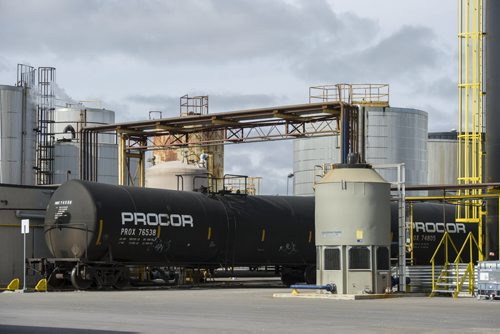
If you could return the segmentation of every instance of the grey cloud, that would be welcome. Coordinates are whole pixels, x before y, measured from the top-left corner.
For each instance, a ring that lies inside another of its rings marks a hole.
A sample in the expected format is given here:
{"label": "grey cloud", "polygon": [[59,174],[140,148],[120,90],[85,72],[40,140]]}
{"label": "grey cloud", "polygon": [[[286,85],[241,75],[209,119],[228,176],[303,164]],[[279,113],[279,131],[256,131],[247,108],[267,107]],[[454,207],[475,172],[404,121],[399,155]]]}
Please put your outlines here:
{"label": "grey cloud", "polygon": [[360,82],[364,81],[375,82],[389,82],[394,79],[418,78],[420,71],[437,68],[446,54],[433,44],[434,34],[430,29],[423,27],[405,26],[391,35],[361,50],[349,48],[349,52],[343,52],[332,45],[327,45],[324,50],[317,50],[309,56],[302,59],[294,65],[297,72],[302,78],[340,82],[344,81],[351,82]]}
{"label": "grey cloud", "polygon": [[1,56],[0,57],[0,72],[2,72],[12,70],[12,64],[5,58]]}
{"label": "grey cloud", "polygon": [[454,104],[438,105],[440,106],[427,104],[422,109],[428,112],[429,118],[429,132],[445,131],[449,131],[453,128],[457,127],[458,112],[458,102]]}
{"label": "grey cloud", "polygon": [[268,107],[283,103],[288,99],[283,96],[279,96],[264,94],[231,94],[223,95],[217,94],[215,95],[209,95],[210,110],[216,112],[236,110],[251,108]]}
{"label": "grey cloud", "polygon": [[415,88],[414,92],[417,94],[448,100],[458,103],[458,89],[457,85],[456,78],[445,77],[441,77],[434,80],[429,79],[430,82],[424,85],[420,85]]}
{"label": "grey cloud", "polygon": [[325,0],[304,1],[295,6],[283,1],[249,0],[165,1],[112,0],[108,1],[90,0],[71,1],[55,0],[38,1],[30,0],[20,2],[3,0],[0,4],[0,37],[3,42],[0,46],[0,51],[7,54],[31,54],[35,52],[54,53],[65,58],[96,58],[106,55],[117,55],[135,58],[154,63],[163,62],[183,63],[188,62],[223,63],[229,61],[237,62],[263,57],[276,56],[278,61],[295,58],[311,48],[319,48],[324,44],[353,45],[366,42],[374,33],[376,24],[372,21],[360,18],[352,14],[340,17],[333,12]]}
{"label": "grey cloud", "polygon": [[261,189],[261,193],[266,194],[286,194],[286,184],[287,176],[292,170],[292,144],[291,140],[281,141],[232,145],[225,146],[225,159],[226,173],[231,173],[262,177]]}
{"label": "grey cloud", "polygon": [[[250,108],[265,107],[283,103],[287,98],[283,96],[279,96],[263,94],[216,94],[199,93],[195,94],[189,94],[189,96],[205,95],[209,95],[209,112],[219,112],[244,109]],[[160,95],[132,95],[126,98],[127,100],[156,110],[160,110],[164,112],[163,117],[174,117],[179,115],[180,107],[180,97],[176,97],[168,95]]]}
{"label": "grey cloud", "polygon": [[55,84],[55,89],[54,89],[56,94],[57,104],[60,105],[64,106],[67,103],[73,104],[78,102],[70,96],[69,96],[65,90],[57,84]]}

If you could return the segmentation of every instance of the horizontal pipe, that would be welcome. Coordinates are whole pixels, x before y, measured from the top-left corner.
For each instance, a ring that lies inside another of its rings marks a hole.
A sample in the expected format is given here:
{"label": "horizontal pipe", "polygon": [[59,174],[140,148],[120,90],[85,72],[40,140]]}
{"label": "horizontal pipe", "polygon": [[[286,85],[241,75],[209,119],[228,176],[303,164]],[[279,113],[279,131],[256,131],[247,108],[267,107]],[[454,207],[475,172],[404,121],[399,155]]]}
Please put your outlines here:
{"label": "horizontal pipe", "polygon": [[[494,182],[490,183],[466,184],[461,185],[451,184],[425,185],[421,185],[405,186],[405,190],[408,191],[434,190],[457,190],[461,189],[484,188],[493,188],[500,187],[500,182]],[[397,187],[391,187],[391,190],[397,190]]]}
{"label": "horizontal pipe", "polygon": [[[0,227],[15,227],[19,228],[22,226],[19,224],[0,224]],[[42,228],[45,226],[42,224],[30,224],[30,228]]]}
{"label": "horizontal pipe", "polygon": [[291,285],[290,288],[295,289],[309,289],[316,290],[318,289],[325,290],[332,293],[336,293],[337,289],[335,284],[333,283],[329,283],[331,284],[321,285],[303,285],[299,284]]}
{"label": "horizontal pipe", "polygon": [[16,210],[16,217],[20,218],[29,219],[44,219],[45,217],[45,213],[44,211],[34,212],[27,212],[23,210]]}

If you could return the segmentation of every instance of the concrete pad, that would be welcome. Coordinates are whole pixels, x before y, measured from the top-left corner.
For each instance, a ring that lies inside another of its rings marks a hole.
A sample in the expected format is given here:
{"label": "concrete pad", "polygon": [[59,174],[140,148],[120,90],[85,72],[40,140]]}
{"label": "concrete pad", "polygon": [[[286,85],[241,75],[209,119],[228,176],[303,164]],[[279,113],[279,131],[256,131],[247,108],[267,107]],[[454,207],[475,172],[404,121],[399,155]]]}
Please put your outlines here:
{"label": "concrete pad", "polygon": [[392,294],[338,294],[316,293],[300,293],[302,292],[296,293],[292,292],[290,293],[277,293],[273,294],[273,298],[294,298],[317,299],[321,299],[344,300],[361,300],[374,299],[391,298],[402,297],[402,295]]}

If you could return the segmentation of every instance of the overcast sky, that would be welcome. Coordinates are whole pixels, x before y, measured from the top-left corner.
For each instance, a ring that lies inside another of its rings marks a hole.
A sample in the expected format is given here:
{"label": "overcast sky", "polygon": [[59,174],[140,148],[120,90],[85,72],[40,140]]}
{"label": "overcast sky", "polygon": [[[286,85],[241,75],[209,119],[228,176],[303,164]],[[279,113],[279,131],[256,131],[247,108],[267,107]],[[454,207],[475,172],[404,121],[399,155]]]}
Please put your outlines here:
{"label": "overcast sky", "polygon": [[[57,83],[63,90],[60,95],[75,100],[100,100],[103,106],[116,111],[117,122],[147,119],[149,110],[161,110],[165,116],[177,116],[179,112],[179,97],[183,95],[209,95],[209,111],[214,112],[308,102],[308,86],[341,83],[390,83],[390,106],[418,108],[429,112],[429,131],[446,131],[457,127],[457,0],[302,0],[189,0],[177,1],[117,0],[113,1],[81,0],[0,0],[0,84],[14,84],[16,80],[16,63],[57,67]],[[249,144],[226,147],[226,172],[263,177],[263,193],[274,194],[286,192],[286,175],[292,171],[292,141],[273,144]]]}

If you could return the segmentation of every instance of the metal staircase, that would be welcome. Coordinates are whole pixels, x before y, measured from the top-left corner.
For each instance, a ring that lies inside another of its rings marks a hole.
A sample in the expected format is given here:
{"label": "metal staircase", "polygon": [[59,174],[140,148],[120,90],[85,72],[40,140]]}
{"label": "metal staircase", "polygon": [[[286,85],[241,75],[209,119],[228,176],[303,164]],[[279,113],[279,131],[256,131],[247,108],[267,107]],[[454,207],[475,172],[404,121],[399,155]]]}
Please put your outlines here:
{"label": "metal staircase", "polygon": [[469,293],[470,288],[474,289],[474,280],[469,280],[469,263],[455,263],[453,264],[449,264],[443,268],[433,286],[431,296],[433,296],[437,293],[451,294],[455,299],[460,293],[465,294]]}
{"label": "metal staircase", "polygon": [[[459,251],[447,231],[445,232],[438,246],[431,259],[432,271],[432,291],[429,297],[432,297],[439,293],[450,294],[455,298],[462,294],[473,296],[475,287],[474,259],[473,252],[474,247],[480,252],[477,241],[470,231]],[[442,248],[444,248],[444,264],[439,274],[436,279],[436,267],[435,265],[436,259]],[[452,262],[449,261],[450,251],[450,245],[456,256]],[[468,261],[464,261],[464,250],[468,248]]]}

